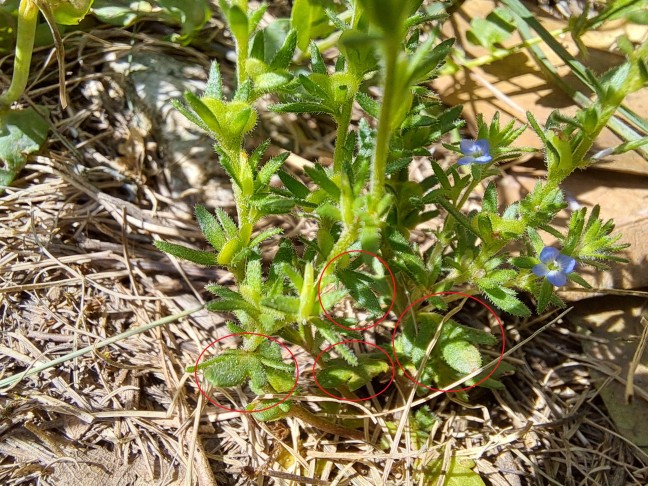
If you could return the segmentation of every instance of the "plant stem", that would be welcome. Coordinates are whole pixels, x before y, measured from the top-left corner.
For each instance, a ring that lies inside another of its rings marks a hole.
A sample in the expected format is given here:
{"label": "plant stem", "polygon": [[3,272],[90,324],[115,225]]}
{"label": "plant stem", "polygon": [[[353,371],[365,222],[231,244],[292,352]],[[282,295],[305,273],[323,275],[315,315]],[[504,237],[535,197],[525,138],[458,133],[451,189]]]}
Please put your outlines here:
{"label": "plant stem", "polygon": [[392,113],[395,102],[396,89],[395,82],[395,73],[398,54],[398,45],[388,41],[385,44],[385,78],[383,94],[383,101],[380,114],[372,169],[371,182],[371,203],[373,207],[369,209],[375,211],[384,194],[386,168],[389,152],[389,145],[392,133]]}
{"label": "plant stem", "polygon": [[0,98],[0,109],[5,109],[10,107],[13,102],[17,101],[26,89],[29,73],[39,9],[31,0],[21,0],[18,13],[17,40],[13,73],[11,84],[7,90]]}
{"label": "plant stem", "polygon": [[235,158],[235,165],[238,169],[238,174],[242,187],[233,184],[233,190],[239,223],[239,234],[242,242],[245,246],[249,243],[256,217],[256,210],[251,207],[250,201],[253,195],[254,190],[253,183],[253,177],[248,165],[247,155],[243,148],[240,148],[230,156]]}
{"label": "plant stem", "polygon": [[336,118],[337,124],[336,138],[334,154],[334,160],[333,169],[335,175],[341,173],[344,160],[344,150],[348,133],[350,122],[353,103],[353,97],[352,99],[343,106],[340,116]]}
{"label": "plant stem", "polygon": [[335,435],[349,439],[365,441],[364,433],[360,431],[341,426],[317,416],[307,410],[300,405],[294,403],[287,415],[299,419],[308,424],[313,426],[322,431]]}
{"label": "plant stem", "polygon": [[237,41],[237,87],[240,88],[247,78],[245,66],[248,58],[249,38],[246,37],[245,39],[241,39],[239,44]]}

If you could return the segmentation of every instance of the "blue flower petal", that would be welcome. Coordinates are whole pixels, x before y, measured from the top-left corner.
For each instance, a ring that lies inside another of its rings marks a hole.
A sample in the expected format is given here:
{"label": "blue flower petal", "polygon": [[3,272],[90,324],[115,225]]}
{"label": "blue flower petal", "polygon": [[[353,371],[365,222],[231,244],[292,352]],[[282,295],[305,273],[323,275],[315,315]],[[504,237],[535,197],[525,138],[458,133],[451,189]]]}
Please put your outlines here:
{"label": "blue flower petal", "polygon": [[460,165],[465,165],[473,163],[474,159],[475,160],[473,156],[467,155],[458,160],[457,164]]}
{"label": "blue flower petal", "polygon": [[576,265],[576,260],[568,255],[561,254],[556,257],[556,262],[560,265],[561,271],[567,274],[573,272]]}
{"label": "blue flower petal", "polygon": [[488,155],[490,154],[487,154],[483,155],[474,159],[474,162],[480,164],[486,164],[492,161],[492,156]]}
{"label": "blue flower petal", "polygon": [[549,268],[543,263],[538,263],[540,264],[536,264],[532,269],[532,271],[537,277],[542,277],[546,276],[549,272]]}
{"label": "blue flower petal", "polygon": [[464,139],[460,141],[460,149],[463,154],[467,155],[475,152],[475,142],[472,140]]}
{"label": "blue flower petal", "polygon": [[567,283],[567,278],[566,274],[560,271],[554,270],[547,273],[547,280],[553,285],[558,287],[563,286]]}
{"label": "blue flower petal", "polygon": [[484,139],[479,139],[474,143],[475,147],[479,149],[483,154],[489,154],[490,150],[490,145],[488,140]]}
{"label": "blue flower petal", "polygon": [[540,261],[545,264],[555,261],[560,253],[558,249],[551,247],[544,247],[541,252],[539,256]]}

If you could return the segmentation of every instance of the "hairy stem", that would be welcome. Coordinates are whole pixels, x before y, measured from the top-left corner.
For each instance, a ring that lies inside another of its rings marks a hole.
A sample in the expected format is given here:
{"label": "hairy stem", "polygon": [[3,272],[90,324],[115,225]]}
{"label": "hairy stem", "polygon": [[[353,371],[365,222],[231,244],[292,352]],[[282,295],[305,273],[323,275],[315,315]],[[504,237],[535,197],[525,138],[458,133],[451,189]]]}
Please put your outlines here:
{"label": "hairy stem", "polygon": [[385,76],[382,107],[380,111],[376,143],[372,167],[371,183],[372,209],[374,212],[384,194],[386,169],[389,152],[389,145],[392,133],[392,115],[396,93],[395,73],[398,54],[398,46],[391,42],[385,43]]}
{"label": "hairy stem", "polygon": [[345,104],[340,115],[337,119],[336,143],[335,144],[333,169],[335,174],[339,174],[342,170],[342,166],[344,161],[344,150],[348,133],[350,122],[353,103],[353,98]]}

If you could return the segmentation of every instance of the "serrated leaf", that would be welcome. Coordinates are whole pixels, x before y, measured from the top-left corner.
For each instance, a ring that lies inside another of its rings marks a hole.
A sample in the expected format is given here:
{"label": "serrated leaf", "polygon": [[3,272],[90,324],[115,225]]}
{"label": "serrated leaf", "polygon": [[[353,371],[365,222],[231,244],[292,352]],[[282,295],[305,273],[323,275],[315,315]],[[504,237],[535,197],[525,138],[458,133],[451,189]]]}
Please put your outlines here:
{"label": "serrated leaf", "polygon": [[540,236],[536,230],[531,227],[527,228],[527,232],[529,239],[536,254],[539,255],[544,247],[545,246]]}
{"label": "serrated leaf", "polygon": [[445,362],[451,367],[459,373],[468,374],[478,370],[482,364],[481,356],[479,350],[472,344],[466,341],[454,341],[444,345],[442,349],[442,355]]}
{"label": "serrated leaf", "polygon": [[289,400],[281,403],[279,399],[273,399],[271,400],[262,400],[258,402],[251,403],[246,410],[253,412],[255,419],[266,422],[267,421],[273,421],[285,418],[293,405]]}
{"label": "serrated leaf", "polygon": [[260,74],[254,78],[254,91],[257,95],[274,92],[287,85],[291,81],[292,77],[288,72],[269,72]]}
{"label": "serrated leaf", "polygon": [[202,232],[205,237],[214,249],[219,250],[224,246],[227,240],[225,234],[216,217],[207,209],[203,206],[198,204],[195,208],[195,215]]}
{"label": "serrated leaf", "polygon": [[262,188],[268,185],[272,176],[275,174],[284,163],[290,154],[290,152],[285,152],[283,153],[268,160],[268,161],[259,172],[257,176],[257,181]]}
{"label": "serrated leaf", "polygon": [[498,198],[497,187],[495,183],[491,181],[488,185],[485,191],[482,204],[482,211],[486,212],[497,213],[498,211]]}
{"label": "serrated leaf", "polygon": [[342,300],[346,296],[348,295],[348,291],[345,289],[339,289],[341,290],[326,292],[321,295],[321,301],[324,308],[329,309]]}
{"label": "serrated leaf", "polygon": [[185,92],[184,95],[185,101],[201,121],[208,129],[211,132],[219,134],[222,133],[221,126],[217,118],[203,101],[191,92]]}
{"label": "serrated leaf", "polygon": [[209,284],[204,287],[211,293],[219,297],[234,299],[237,298],[242,299],[242,296],[238,293],[226,287],[216,284]]}
{"label": "serrated leaf", "polygon": [[296,203],[295,199],[287,198],[273,194],[256,194],[250,201],[252,206],[256,208],[264,214],[284,214],[290,212],[295,207]]}
{"label": "serrated leaf", "polygon": [[358,92],[356,96],[356,100],[363,110],[365,110],[368,114],[377,119],[379,117],[380,109],[380,104],[374,99],[370,96],[362,92]]}
{"label": "serrated leaf", "polygon": [[436,161],[432,161],[431,165],[435,175],[440,184],[442,188],[448,191],[452,189],[450,182],[446,173],[440,165]]}
{"label": "serrated leaf", "polygon": [[348,291],[350,295],[357,303],[361,307],[372,312],[375,315],[381,315],[382,312],[379,300],[373,292],[370,287],[376,284],[372,281],[366,281],[362,279],[368,276],[349,270],[339,270],[336,275],[340,281]]}
{"label": "serrated leaf", "polygon": [[[317,379],[320,385],[325,388],[335,388],[339,386],[346,385],[350,391],[355,391],[370,382],[374,377],[386,372],[391,368],[386,361],[364,357],[360,357],[358,365],[350,368],[344,360],[337,359],[329,361],[324,369],[320,370],[317,374]],[[340,346],[336,346],[336,349]]]}
{"label": "serrated leaf", "polygon": [[326,65],[317,45],[313,40],[310,44],[311,63],[312,73],[326,74],[327,72]]}
{"label": "serrated leaf", "polygon": [[[322,102],[326,102],[330,101],[330,97],[329,93],[326,88],[330,89],[330,78],[325,75],[323,76],[317,76],[322,85],[319,84],[309,77],[302,74],[298,76],[298,80],[303,87],[308,93],[317,98]],[[313,78],[317,77],[313,75]]]}
{"label": "serrated leaf", "polygon": [[569,280],[573,281],[578,284],[586,288],[591,289],[592,289],[592,286],[578,274],[571,272],[568,276]]}
{"label": "serrated leaf", "polygon": [[282,295],[277,296],[262,298],[261,303],[263,306],[278,310],[283,313],[292,315],[296,315],[299,313],[300,301],[298,297],[294,297]]}
{"label": "serrated leaf", "polygon": [[537,308],[539,314],[545,311],[549,304],[553,293],[553,286],[547,279],[543,279],[543,281],[540,287],[540,291],[537,297]]}
{"label": "serrated leaf", "polygon": [[266,366],[265,371],[267,379],[271,387],[278,393],[284,393],[290,391],[293,387],[295,383],[295,379],[294,372],[285,371]]}
{"label": "serrated leaf", "polygon": [[171,102],[172,106],[180,112],[183,116],[206,132],[213,138],[216,138],[216,135],[198,115],[194,112],[187,106],[178,100],[173,99]]}
{"label": "serrated leaf", "polygon": [[218,255],[218,263],[222,265],[227,265],[232,264],[234,257],[238,255],[241,251],[242,247],[241,241],[237,238],[233,238],[226,243],[221,250]]}
{"label": "serrated leaf", "polygon": [[249,29],[250,35],[255,31],[263,17],[268,8],[268,4],[262,3],[258,9],[248,14]]}
{"label": "serrated leaf", "polygon": [[497,271],[490,272],[484,277],[476,280],[476,282],[480,287],[489,288],[493,288],[505,283],[513,279],[518,273],[514,270],[495,270]]}
{"label": "serrated leaf", "polygon": [[533,257],[523,256],[518,257],[514,257],[510,260],[513,265],[519,268],[526,269],[531,269],[538,263],[538,259]]}
{"label": "serrated leaf", "polygon": [[317,164],[312,167],[304,167],[304,170],[311,179],[312,180],[336,200],[340,198],[340,190],[336,184],[330,179],[323,168],[318,164]]}
{"label": "serrated leaf", "polygon": [[348,70],[361,79],[368,72],[374,71],[378,68],[380,56],[378,46],[379,46],[378,37],[359,30],[346,29],[342,34],[339,41],[338,46],[348,63]]}
{"label": "serrated leaf", "polygon": [[180,245],[157,240],[153,243],[158,249],[174,256],[200,265],[213,266],[218,264],[217,256],[215,253],[193,249]]}
{"label": "serrated leaf", "polygon": [[241,293],[248,302],[256,302],[261,298],[263,285],[261,262],[259,259],[252,259],[247,263],[245,277],[240,286]]}
{"label": "serrated leaf", "polygon": [[[338,343],[343,340],[340,331],[341,329],[337,327],[331,322],[317,318],[310,321],[315,327],[320,335],[327,341],[332,344]],[[358,363],[358,359],[352,351],[345,345],[339,345],[334,348],[350,366],[356,366]]]}
{"label": "serrated leaf", "polygon": [[231,219],[229,215],[222,209],[217,207],[215,210],[218,219],[221,225],[229,238],[234,238],[238,236],[238,229],[235,222]]}
{"label": "serrated leaf", "polygon": [[419,46],[408,66],[408,84],[416,84],[427,79],[433,71],[437,69],[447,58],[451,48],[454,43],[454,39],[448,39],[431,48],[436,39],[432,38]]}
{"label": "serrated leaf", "polygon": [[286,69],[290,65],[297,45],[297,34],[295,30],[291,30],[285,40],[283,44],[270,63],[270,67],[273,69]]}
{"label": "serrated leaf", "polygon": [[205,88],[204,96],[206,97],[218,99],[220,100],[223,99],[222,82],[221,74],[219,65],[217,61],[213,61],[211,65],[210,70],[208,81]]}
{"label": "serrated leaf", "polygon": [[258,310],[253,306],[244,300],[242,299],[223,299],[212,301],[206,304],[206,308],[210,311],[215,312],[224,312],[243,311],[252,316],[256,316],[258,314]]}
{"label": "serrated leaf", "polygon": [[281,261],[276,264],[276,271],[280,274],[288,278],[290,283],[297,292],[301,292],[303,285],[303,278],[301,273],[290,263],[283,261]]}
{"label": "serrated leaf", "polygon": [[238,353],[236,354],[226,354],[217,357],[213,360],[210,360],[211,366],[204,371],[205,379],[214,386],[219,387],[231,387],[241,385],[248,377],[250,372],[249,367],[253,358]]}
{"label": "serrated leaf", "polygon": [[398,159],[389,161],[385,170],[386,174],[390,175],[401,171],[409,166],[413,159],[412,157],[404,157]]}
{"label": "serrated leaf", "polygon": [[258,245],[262,242],[276,235],[283,233],[283,229],[279,228],[269,228],[271,229],[264,230],[251,240],[248,246],[252,248]]}
{"label": "serrated leaf", "polygon": [[305,199],[310,193],[310,191],[306,185],[296,179],[286,172],[282,170],[278,172],[279,178],[287,189],[295,196],[300,199]]}
{"label": "serrated leaf", "polygon": [[531,315],[531,313],[527,306],[522,303],[515,295],[515,291],[505,287],[498,288],[482,289],[488,298],[492,302],[501,309],[511,314],[522,317],[527,317]]}
{"label": "serrated leaf", "polygon": [[278,343],[273,341],[269,339],[264,339],[260,345],[256,348],[256,352],[260,358],[264,358],[269,360],[280,361],[282,360],[281,347]]}

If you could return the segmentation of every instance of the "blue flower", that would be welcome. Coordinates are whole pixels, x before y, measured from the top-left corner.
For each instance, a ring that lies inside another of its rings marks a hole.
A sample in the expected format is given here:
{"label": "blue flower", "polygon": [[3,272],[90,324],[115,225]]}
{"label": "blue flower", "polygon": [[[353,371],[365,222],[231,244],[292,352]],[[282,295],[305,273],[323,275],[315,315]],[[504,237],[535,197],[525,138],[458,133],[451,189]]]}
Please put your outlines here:
{"label": "blue flower", "polygon": [[544,247],[539,256],[541,263],[537,264],[532,268],[532,272],[539,277],[546,277],[549,282],[554,286],[564,286],[567,282],[569,273],[573,272],[576,265],[576,260],[569,256],[560,253],[558,249],[551,247]]}
{"label": "blue flower", "polygon": [[460,145],[460,149],[464,156],[458,160],[458,165],[464,165],[472,163],[482,164],[486,164],[492,161],[492,157],[490,154],[490,145],[487,139],[481,139],[476,141],[470,140],[461,140]]}

